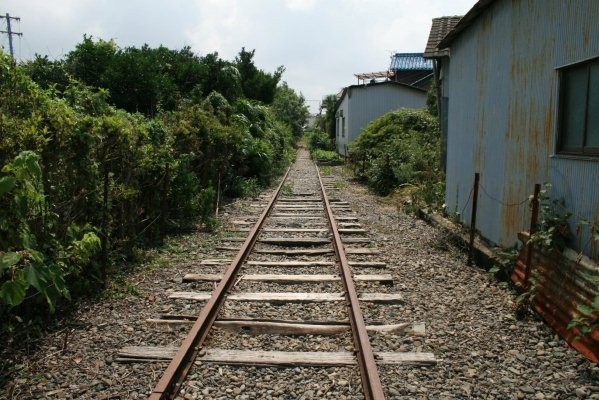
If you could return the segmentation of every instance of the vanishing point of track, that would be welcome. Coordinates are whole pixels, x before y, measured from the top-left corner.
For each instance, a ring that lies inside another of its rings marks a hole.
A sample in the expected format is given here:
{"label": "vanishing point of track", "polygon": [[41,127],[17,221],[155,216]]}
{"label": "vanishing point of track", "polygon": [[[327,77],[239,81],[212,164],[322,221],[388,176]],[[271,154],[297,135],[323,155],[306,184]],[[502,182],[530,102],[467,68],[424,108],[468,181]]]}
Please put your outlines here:
{"label": "vanishing point of track", "polygon": [[[263,202],[255,205],[265,207],[251,228],[242,228],[238,231],[249,231],[240,248],[223,247],[222,251],[238,251],[221,276],[214,277],[198,274],[187,274],[185,281],[211,280],[219,282],[211,293],[195,292],[174,292],[169,296],[176,299],[201,300],[206,302],[183,342],[173,354],[169,364],[150,395],[151,400],[176,398],[194,364],[206,356],[206,343],[216,323],[240,324],[241,330],[259,327],[259,332],[271,332],[282,335],[327,335],[332,332],[351,331],[353,351],[346,354],[335,352],[256,352],[248,351],[228,352],[229,360],[220,362],[236,365],[257,365],[287,367],[298,365],[318,368],[332,365],[357,364],[365,399],[384,399],[385,395],[376,363],[396,364],[401,363],[424,365],[435,363],[431,353],[374,353],[369,338],[368,331],[389,332],[405,328],[405,324],[366,326],[360,306],[360,301],[389,304],[402,301],[399,294],[364,292],[359,297],[354,281],[384,283],[393,282],[388,275],[356,275],[353,270],[363,267],[382,267],[384,263],[363,260],[377,251],[368,247],[348,247],[361,243],[370,243],[369,239],[354,235],[366,233],[357,227],[357,219],[347,204],[326,194],[335,188],[323,178],[318,169],[308,157],[305,149],[300,149],[297,161],[287,172],[273,194]],[[302,304],[309,302],[346,302],[348,318],[344,321],[291,321],[286,319],[227,321],[219,316],[225,303],[231,301],[260,302],[290,302]],[[242,279],[287,284],[286,288],[303,287],[307,284],[332,281],[341,284],[338,292],[238,292],[237,285]],[[293,269],[317,266],[330,268],[329,274],[252,274],[252,269],[274,265],[283,266]],[[141,361],[151,359],[158,351],[131,349],[121,352],[121,360]],[[348,262],[347,253],[363,257],[360,261]],[[264,255],[273,257],[274,261],[263,261]],[[337,357],[345,357],[344,361],[335,361]]]}

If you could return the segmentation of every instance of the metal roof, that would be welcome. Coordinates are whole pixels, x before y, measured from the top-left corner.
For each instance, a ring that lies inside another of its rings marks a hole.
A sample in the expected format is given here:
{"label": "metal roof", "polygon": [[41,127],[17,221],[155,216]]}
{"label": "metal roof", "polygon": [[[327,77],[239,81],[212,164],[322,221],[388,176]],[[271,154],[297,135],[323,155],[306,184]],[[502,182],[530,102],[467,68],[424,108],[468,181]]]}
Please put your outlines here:
{"label": "metal roof", "polygon": [[438,48],[439,44],[442,40],[456,25],[462,17],[460,16],[445,16],[433,19],[430,33],[424,54],[424,58],[437,58],[449,55],[449,48]]}
{"label": "metal roof", "polygon": [[432,60],[428,60],[423,57],[423,53],[397,53],[392,56],[390,65],[389,69],[392,71],[422,70],[433,70]]}

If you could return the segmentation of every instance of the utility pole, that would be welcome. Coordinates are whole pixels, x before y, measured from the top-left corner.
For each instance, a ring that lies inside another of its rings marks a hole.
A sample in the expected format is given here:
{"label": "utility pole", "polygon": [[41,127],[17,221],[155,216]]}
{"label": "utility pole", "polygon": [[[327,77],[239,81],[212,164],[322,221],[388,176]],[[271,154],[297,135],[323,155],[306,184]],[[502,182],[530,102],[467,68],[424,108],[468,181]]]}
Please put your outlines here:
{"label": "utility pole", "polygon": [[6,19],[7,29],[6,31],[0,31],[0,33],[5,33],[8,35],[9,43],[9,48],[11,57],[14,59],[14,51],[12,37],[14,35],[22,36],[23,34],[20,32],[13,32],[11,28],[11,19],[13,20],[20,21],[20,17],[11,17],[7,12],[5,16],[0,15],[0,19]]}

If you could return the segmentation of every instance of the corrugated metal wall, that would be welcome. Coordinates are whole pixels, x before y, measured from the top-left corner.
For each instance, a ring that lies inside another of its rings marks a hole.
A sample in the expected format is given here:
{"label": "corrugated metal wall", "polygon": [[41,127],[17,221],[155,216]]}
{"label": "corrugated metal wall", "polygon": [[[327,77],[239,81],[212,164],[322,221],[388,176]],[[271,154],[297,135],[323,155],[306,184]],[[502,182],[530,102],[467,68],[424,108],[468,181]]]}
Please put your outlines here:
{"label": "corrugated metal wall", "polygon": [[[347,96],[344,96],[339,106],[337,111],[336,122],[336,144],[337,152],[342,155],[346,156],[346,150],[349,142],[348,141],[347,130],[346,130],[344,135],[342,135],[343,123],[344,123],[343,118],[347,117],[349,106],[349,100]],[[347,128],[347,120],[345,120],[346,128]]]}
{"label": "corrugated metal wall", "polygon": [[340,154],[345,154],[345,146],[347,146],[361,134],[363,129],[372,121],[390,111],[396,110],[402,107],[411,108],[423,108],[426,104],[426,93],[422,91],[402,86],[392,83],[386,83],[382,84],[354,86],[349,87],[338,110],[343,109],[346,120],[346,134],[345,138],[341,137],[338,133],[337,150]]}
{"label": "corrugated metal wall", "polygon": [[[575,182],[585,185],[566,199],[568,206],[581,215],[597,218],[599,175],[599,160],[583,162],[551,157],[555,151],[558,92],[558,67],[599,55],[599,3],[595,0],[579,0],[574,3],[557,0],[498,0],[479,16],[451,45],[451,63],[447,74],[449,99],[447,180],[446,199],[449,212],[460,212],[462,221],[469,224],[472,201],[469,197],[475,172],[482,173],[477,225],[483,236],[495,243],[510,246],[516,243],[518,231],[528,228],[530,217],[526,200],[532,192],[535,183],[552,182],[555,196],[566,197],[564,185],[570,186]],[[557,179],[557,171],[568,176],[568,181]]]}

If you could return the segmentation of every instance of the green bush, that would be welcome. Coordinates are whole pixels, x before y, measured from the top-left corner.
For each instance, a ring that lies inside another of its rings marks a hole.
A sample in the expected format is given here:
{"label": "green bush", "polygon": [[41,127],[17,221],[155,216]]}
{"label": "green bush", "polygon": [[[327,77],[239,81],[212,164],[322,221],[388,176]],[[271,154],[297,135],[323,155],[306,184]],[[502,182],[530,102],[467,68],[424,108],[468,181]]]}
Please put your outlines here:
{"label": "green bush", "polygon": [[[0,51],[0,257],[0,330],[9,328],[14,321],[34,316],[42,317],[53,311],[62,299],[88,294],[105,283],[107,274],[120,268],[116,262],[129,258],[137,248],[159,244],[169,229],[187,228],[199,221],[209,230],[215,226],[214,209],[217,197],[245,193],[271,181],[293,158],[293,139],[289,127],[275,118],[267,106],[241,99],[232,104],[216,91],[203,100],[183,102],[173,110],[150,117],[116,108],[108,103],[108,92],[100,88],[91,88],[74,80],[62,81],[60,93],[48,80],[45,90],[36,85],[21,67],[14,66],[11,59]],[[44,79],[49,80],[54,74],[44,74]],[[39,304],[47,304],[45,312]]]}
{"label": "green bush", "polygon": [[414,200],[433,205],[442,203],[443,181],[443,174],[439,167],[440,163],[440,131],[437,119],[424,110],[401,109],[386,114],[368,125],[363,132],[350,146],[351,160],[357,177],[363,180],[376,192],[383,195],[389,194],[397,188],[409,186],[414,188]]}
{"label": "green bush", "polygon": [[311,158],[322,164],[339,164],[344,162],[344,160],[337,152],[333,151],[317,149],[311,153]]}
{"label": "green bush", "polygon": [[325,132],[317,128],[313,128],[306,131],[305,135],[305,139],[308,147],[311,153],[317,150],[324,150],[333,151],[335,150],[335,146],[329,135]]}

